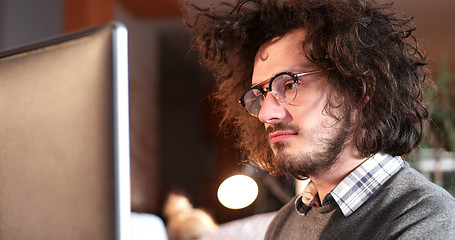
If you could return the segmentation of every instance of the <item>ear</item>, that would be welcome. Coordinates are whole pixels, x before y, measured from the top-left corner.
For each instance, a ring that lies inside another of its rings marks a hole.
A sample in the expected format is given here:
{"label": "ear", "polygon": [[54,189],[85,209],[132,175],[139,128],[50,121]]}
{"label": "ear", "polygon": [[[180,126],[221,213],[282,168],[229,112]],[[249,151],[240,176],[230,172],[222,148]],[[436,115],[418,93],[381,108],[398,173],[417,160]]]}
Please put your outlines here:
{"label": "ear", "polygon": [[365,96],[362,103],[359,104],[361,104],[358,109],[358,111],[362,111],[362,110],[367,104],[370,100],[371,99],[369,95],[367,96]]}
{"label": "ear", "polygon": [[370,96],[366,96],[364,100],[363,105],[367,104],[370,100]]}
{"label": "ear", "polygon": [[365,74],[365,78],[363,80],[362,78],[363,86],[363,94],[366,95],[363,102],[363,106],[364,106],[369,102],[375,91],[376,85],[376,78],[374,72],[371,70],[370,70]]}

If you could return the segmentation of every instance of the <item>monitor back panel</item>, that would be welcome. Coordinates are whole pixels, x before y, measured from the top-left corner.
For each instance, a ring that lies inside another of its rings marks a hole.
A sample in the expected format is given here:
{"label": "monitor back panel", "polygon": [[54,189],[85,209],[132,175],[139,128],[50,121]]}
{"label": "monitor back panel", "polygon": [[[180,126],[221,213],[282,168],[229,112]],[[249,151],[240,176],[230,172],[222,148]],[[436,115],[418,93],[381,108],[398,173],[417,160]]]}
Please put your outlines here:
{"label": "monitor back panel", "polygon": [[76,36],[49,42],[14,54],[10,53],[0,58],[0,240],[17,239],[115,239],[116,216],[115,201],[114,131],[113,110],[112,27],[104,27]]}

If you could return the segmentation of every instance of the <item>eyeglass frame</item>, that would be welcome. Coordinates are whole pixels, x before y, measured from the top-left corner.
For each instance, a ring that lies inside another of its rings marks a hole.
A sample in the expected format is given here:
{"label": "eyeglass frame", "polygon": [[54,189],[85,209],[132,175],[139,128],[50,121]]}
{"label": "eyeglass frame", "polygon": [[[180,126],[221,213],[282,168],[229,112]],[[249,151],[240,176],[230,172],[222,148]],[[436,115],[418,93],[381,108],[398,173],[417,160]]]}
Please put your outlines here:
{"label": "eyeglass frame", "polygon": [[[273,81],[278,77],[285,74],[290,76],[296,85],[299,81],[300,77],[314,74],[319,73],[324,71],[321,69],[317,69],[319,70],[314,70],[310,71],[297,73],[287,72],[281,72],[270,78],[262,81],[254,85],[247,89],[243,92],[239,101],[239,102],[245,109],[245,110],[253,116],[258,117],[252,114],[251,114],[245,106],[244,97],[247,92],[253,89],[258,89],[264,97],[266,93],[271,92],[275,99],[280,102],[282,103],[289,104],[293,102],[297,96],[298,92],[296,88],[296,93],[294,98],[290,101],[288,102],[284,102],[281,100],[277,98],[276,93],[273,92],[272,85]],[[269,82],[268,87],[261,87],[259,86],[267,82],[268,80]]]}

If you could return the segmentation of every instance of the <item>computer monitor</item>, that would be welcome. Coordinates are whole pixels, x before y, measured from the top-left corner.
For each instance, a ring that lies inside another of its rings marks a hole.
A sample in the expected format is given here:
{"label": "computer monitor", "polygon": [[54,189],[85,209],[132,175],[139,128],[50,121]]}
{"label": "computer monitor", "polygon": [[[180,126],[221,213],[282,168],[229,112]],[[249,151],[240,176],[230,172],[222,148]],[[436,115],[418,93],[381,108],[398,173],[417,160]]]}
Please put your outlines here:
{"label": "computer monitor", "polygon": [[129,238],[130,197],[128,97],[127,30],[121,23],[113,23],[38,42],[0,53],[0,240],[17,239],[118,239],[123,240]]}

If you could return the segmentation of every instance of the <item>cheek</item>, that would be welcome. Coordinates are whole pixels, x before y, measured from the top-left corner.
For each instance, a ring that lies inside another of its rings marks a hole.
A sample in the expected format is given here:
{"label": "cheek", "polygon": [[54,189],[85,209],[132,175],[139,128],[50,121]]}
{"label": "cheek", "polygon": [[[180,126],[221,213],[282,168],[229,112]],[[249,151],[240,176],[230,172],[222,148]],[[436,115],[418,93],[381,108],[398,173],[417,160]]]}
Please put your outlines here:
{"label": "cheek", "polygon": [[292,102],[291,106],[300,107],[308,111],[319,111],[320,113],[325,106],[327,102],[328,94],[328,87],[326,83],[322,81],[318,81],[311,84],[307,84],[301,87],[303,88],[299,90],[296,100]]}
{"label": "cheek", "polygon": [[296,125],[301,129],[310,129],[315,127],[319,125],[322,119],[321,120],[322,114],[322,107],[318,104],[311,104],[313,105],[299,106],[289,106],[289,112],[292,119],[292,123]]}
{"label": "cheek", "polygon": [[299,102],[288,106],[288,109],[294,121],[307,123],[314,122],[319,122],[322,116],[327,114],[324,113],[324,109],[327,103],[325,94],[315,94],[310,96],[311,95],[304,96],[298,100]]}
{"label": "cheek", "polygon": [[302,129],[307,129],[316,127],[320,125],[325,119],[327,114],[324,111],[327,102],[328,94],[328,86],[325,81],[317,81],[310,84],[304,85],[298,94],[298,98],[293,102],[287,106],[287,108],[293,120],[292,121],[296,124]]}

